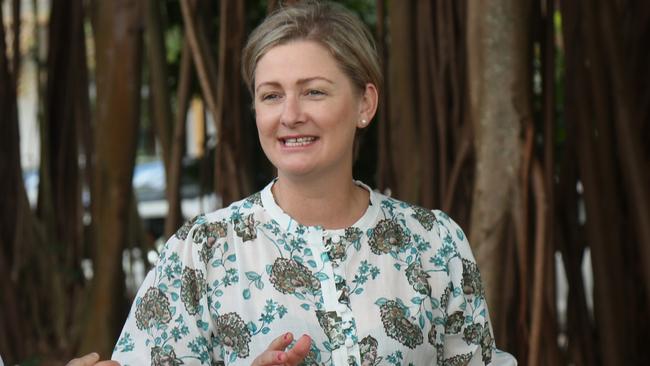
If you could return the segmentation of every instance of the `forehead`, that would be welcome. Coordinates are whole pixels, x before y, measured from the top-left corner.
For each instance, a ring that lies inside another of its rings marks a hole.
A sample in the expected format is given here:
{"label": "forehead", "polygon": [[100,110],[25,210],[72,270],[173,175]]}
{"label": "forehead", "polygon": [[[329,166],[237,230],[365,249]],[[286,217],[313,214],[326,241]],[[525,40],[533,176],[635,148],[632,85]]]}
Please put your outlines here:
{"label": "forehead", "polygon": [[269,82],[286,82],[317,77],[325,77],[329,79],[339,79],[345,77],[339,66],[337,61],[325,47],[313,41],[309,41],[301,40],[275,46],[268,50],[260,59],[257,64],[255,71],[255,84],[258,85]]}

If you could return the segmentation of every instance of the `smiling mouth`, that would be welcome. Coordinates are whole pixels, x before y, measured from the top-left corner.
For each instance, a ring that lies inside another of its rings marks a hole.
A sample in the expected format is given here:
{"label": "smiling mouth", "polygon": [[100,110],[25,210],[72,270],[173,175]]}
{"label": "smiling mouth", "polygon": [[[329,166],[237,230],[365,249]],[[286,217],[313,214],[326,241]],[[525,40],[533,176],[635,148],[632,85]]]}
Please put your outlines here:
{"label": "smiling mouth", "polygon": [[297,147],[306,146],[312,143],[317,140],[317,137],[310,136],[308,137],[284,138],[280,139],[284,146],[289,147]]}

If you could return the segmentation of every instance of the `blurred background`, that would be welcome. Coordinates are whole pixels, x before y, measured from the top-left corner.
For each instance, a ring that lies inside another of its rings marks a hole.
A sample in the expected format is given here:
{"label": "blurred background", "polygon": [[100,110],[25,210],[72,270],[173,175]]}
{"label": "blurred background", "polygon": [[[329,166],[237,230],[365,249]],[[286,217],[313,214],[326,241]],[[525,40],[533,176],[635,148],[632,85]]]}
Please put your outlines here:
{"label": "blurred background", "polygon": [[[485,283],[498,346],[514,354],[522,365],[644,365],[650,360],[646,344],[650,333],[650,2],[641,0],[591,1],[524,0],[348,0],[340,2],[359,15],[376,37],[385,77],[379,113],[358,144],[355,177],[400,199],[448,212],[467,231]],[[140,282],[157,259],[157,248],[187,219],[201,212],[213,210],[261,189],[275,174],[259,148],[249,94],[240,79],[241,48],[248,34],[279,1],[267,0],[0,0],[0,354],[7,365],[59,365],[88,350],[109,356]]]}

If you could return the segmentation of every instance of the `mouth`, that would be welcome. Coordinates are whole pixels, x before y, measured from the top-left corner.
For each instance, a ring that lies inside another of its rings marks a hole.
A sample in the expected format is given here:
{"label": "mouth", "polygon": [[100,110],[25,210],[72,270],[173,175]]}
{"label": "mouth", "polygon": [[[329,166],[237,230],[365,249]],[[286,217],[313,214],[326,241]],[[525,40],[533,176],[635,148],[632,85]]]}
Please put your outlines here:
{"label": "mouth", "polygon": [[300,147],[307,146],[311,144],[317,140],[318,138],[314,136],[301,136],[299,137],[284,137],[279,139],[280,142],[286,147]]}

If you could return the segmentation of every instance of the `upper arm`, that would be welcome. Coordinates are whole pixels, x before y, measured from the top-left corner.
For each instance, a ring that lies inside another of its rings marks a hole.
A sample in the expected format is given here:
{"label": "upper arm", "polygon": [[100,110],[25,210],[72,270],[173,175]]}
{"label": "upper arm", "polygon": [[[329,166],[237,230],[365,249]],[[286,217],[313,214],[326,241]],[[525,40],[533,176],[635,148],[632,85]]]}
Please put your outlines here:
{"label": "upper arm", "polygon": [[448,255],[446,259],[448,282],[444,297],[444,323],[440,328],[443,333],[442,340],[443,359],[447,360],[452,359],[473,364],[488,364],[493,360],[496,349],[485,296],[485,292],[478,267],[475,260],[465,233],[454,221],[441,211],[435,211],[436,219],[442,246],[447,246]]}
{"label": "upper arm", "polygon": [[207,269],[200,256],[201,246],[193,240],[194,233],[200,229],[201,221],[185,225],[167,241],[154,268],[148,273],[137,294],[119,339],[114,349],[113,358],[124,365],[153,364],[159,362],[174,364],[182,359],[184,364],[207,364],[217,360],[220,353],[216,351],[212,341],[212,328],[207,290]]}

